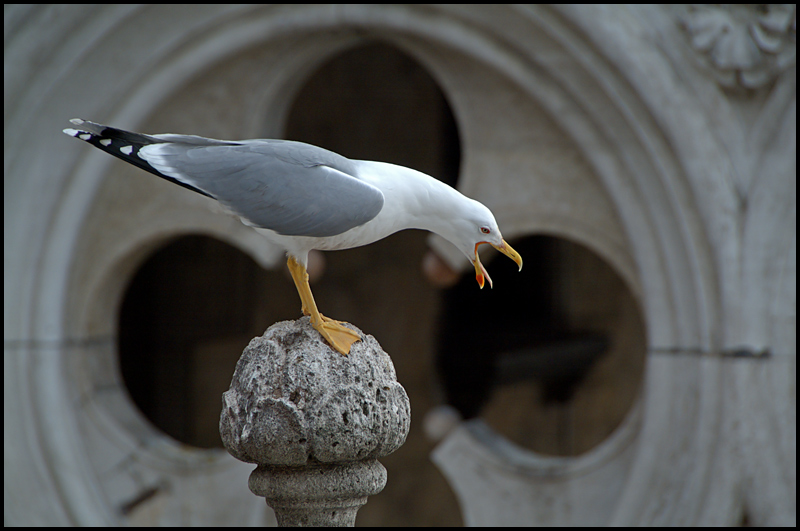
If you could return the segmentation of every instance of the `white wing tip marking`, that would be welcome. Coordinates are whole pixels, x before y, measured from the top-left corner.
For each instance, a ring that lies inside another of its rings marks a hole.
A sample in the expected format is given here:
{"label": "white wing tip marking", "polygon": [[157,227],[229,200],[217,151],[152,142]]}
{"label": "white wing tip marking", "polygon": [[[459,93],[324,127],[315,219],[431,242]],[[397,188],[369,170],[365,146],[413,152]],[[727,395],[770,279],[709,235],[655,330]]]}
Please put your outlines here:
{"label": "white wing tip marking", "polygon": [[121,147],[120,150],[123,154],[127,155],[131,155],[131,154],[133,150],[133,146],[129,145],[127,146]]}
{"label": "white wing tip marking", "polygon": [[71,128],[67,128],[62,130],[64,131],[63,132],[68,135],[73,137],[77,137],[78,135],[82,133],[82,131],[79,131]]}
{"label": "white wing tip marking", "polygon": [[111,146],[112,140],[110,139],[102,139],[98,142],[102,145],[108,147],[110,144]]}
{"label": "white wing tip marking", "polygon": [[76,125],[80,125],[84,123],[85,121],[81,119],[75,118],[68,120],[72,123]]}

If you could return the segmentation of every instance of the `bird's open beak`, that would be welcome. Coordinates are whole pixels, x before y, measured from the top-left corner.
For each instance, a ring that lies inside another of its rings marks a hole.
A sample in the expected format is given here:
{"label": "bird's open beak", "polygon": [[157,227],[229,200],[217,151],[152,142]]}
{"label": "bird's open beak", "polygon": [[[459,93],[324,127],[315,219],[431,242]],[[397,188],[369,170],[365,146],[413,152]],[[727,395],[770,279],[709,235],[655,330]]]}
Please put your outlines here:
{"label": "bird's open beak", "polygon": [[482,243],[488,243],[500,252],[510,258],[519,266],[520,271],[522,268],[522,257],[504,240],[503,239],[501,245],[497,246],[489,242],[480,242],[476,244],[473,264],[475,268],[476,275],[476,279],[481,289],[484,287],[484,277],[489,283],[490,287],[493,287],[492,281],[488,273],[482,264],[479,257],[478,248]]}

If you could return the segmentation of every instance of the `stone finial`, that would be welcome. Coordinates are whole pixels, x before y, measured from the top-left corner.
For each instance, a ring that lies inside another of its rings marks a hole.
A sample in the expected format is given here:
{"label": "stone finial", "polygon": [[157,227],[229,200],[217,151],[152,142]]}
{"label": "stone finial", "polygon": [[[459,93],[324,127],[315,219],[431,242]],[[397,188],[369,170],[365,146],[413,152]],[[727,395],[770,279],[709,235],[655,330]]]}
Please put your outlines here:
{"label": "stone finial", "polygon": [[284,321],[271,326],[264,335],[251,340],[237,364],[230,388],[223,396],[220,430],[224,445],[235,458],[259,465],[250,476],[250,490],[262,497],[275,510],[279,525],[354,525],[356,513],[369,496],[380,492],[386,484],[386,471],[376,458],[392,453],[404,443],[410,426],[410,405],[406,392],[398,382],[391,360],[372,336],[362,334],[363,340],[354,344],[349,355],[344,356],[330,348],[304,317],[296,321]]}

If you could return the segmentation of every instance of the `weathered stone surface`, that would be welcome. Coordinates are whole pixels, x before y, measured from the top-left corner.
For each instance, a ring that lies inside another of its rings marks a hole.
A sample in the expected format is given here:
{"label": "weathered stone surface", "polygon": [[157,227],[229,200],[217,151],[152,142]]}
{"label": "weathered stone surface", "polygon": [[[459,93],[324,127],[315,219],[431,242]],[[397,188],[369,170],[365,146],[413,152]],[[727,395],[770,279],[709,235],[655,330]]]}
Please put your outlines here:
{"label": "weathered stone surface", "polygon": [[362,334],[363,340],[353,345],[350,355],[344,357],[329,347],[305,317],[296,321],[284,321],[271,326],[264,335],[253,339],[245,350],[236,368],[230,390],[224,393],[220,429],[225,446],[237,459],[261,465],[300,466],[309,462],[338,463],[375,458],[390,454],[404,443],[410,424],[410,406],[405,390],[397,381],[392,361],[372,336]]}
{"label": "weathered stone surface", "polygon": [[382,492],[387,480],[387,471],[375,458],[343,464],[319,464],[300,467],[260,466],[250,475],[249,486],[252,492],[265,498],[270,506],[274,509],[279,526],[354,526],[358,509],[366,503],[368,497]]}
{"label": "weathered stone surface", "polygon": [[259,465],[250,475],[249,488],[274,508],[279,526],[354,526],[357,511],[370,496],[380,492],[386,484],[386,470],[376,459],[398,449],[405,441],[410,425],[410,405],[405,390],[397,381],[392,361],[372,336],[362,334],[363,339],[353,345],[347,357],[332,349],[310,325],[309,317],[294,321],[285,321],[271,326],[264,335],[251,341],[237,364],[230,389],[224,393],[220,425],[221,436],[228,451],[238,459]]}

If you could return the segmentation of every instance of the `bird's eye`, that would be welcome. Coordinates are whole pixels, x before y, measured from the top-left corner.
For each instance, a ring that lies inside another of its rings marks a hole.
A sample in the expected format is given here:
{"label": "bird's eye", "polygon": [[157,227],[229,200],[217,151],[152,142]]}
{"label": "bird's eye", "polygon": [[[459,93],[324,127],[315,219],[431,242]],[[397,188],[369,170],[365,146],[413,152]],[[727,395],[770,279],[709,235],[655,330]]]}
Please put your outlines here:
{"label": "bird's eye", "polygon": [[485,227],[481,227],[481,232],[485,234],[489,234],[491,232],[489,228]]}

